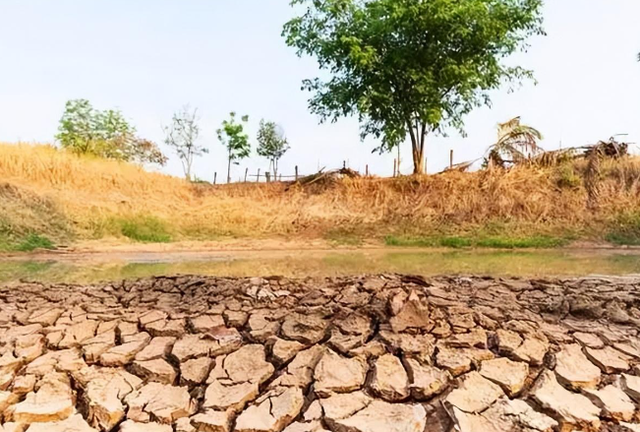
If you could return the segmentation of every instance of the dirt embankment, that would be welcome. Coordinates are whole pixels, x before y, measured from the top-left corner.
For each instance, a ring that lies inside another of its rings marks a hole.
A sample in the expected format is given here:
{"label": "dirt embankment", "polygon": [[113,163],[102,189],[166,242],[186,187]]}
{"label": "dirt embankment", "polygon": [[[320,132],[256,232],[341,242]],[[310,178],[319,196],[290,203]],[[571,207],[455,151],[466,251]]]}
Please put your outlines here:
{"label": "dirt embankment", "polygon": [[193,431],[197,430],[270,431],[449,432],[495,432],[580,430],[585,431],[636,431],[640,398],[640,355],[638,295],[639,278],[600,278],[532,280],[455,277],[424,278],[386,275],[354,278],[304,279],[263,278],[239,279],[192,276],[154,278],[92,286],[17,284],[0,287],[0,430],[21,430],[27,425],[34,431]]}
{"label": "dirt embankment", "polygon": [[0,250],[18,251],[73,245],[95,240],[121,244],[126,243],[216,242],[231,239],[247,240],[321,242],[332,245],[360,246],[368,241],[379,244],[460,247],[550,247],[581,239],[627,244],[640,243],[640,214],[637,197],[640,193],[640,163],[638,157],[602,161],[597,179],[589,181],[591,194],[585,189],[585,161],[568,162],[551,168],[521,167],[509,170],[495,169],[469,173],[452,172],[436,175],[390,179],[372,178],[348,178],[303,186],[278,183],[217,185],[188,183],[181,179],[147,171],[134,165],[75,155],[46,146],[0,144]]}

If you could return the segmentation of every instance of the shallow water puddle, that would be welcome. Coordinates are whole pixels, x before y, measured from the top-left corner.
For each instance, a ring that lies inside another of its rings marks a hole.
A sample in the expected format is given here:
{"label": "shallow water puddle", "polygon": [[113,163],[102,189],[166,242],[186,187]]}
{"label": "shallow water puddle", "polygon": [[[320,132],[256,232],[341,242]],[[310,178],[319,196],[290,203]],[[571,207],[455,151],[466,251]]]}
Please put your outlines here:
{"label": "shallow water puddle", "polygon": [[554,276],[579,276],[593,274],[618,275],[640,274],[640,251],[600,250],[505,251],[477,250],[456,251],[403,249],[368,249],[353,251],[342,250],[322,251],[302,250],[270,251],[147,253],[92,254],[52,256],[38,256],[28,259],[9,259],[0,261],[0,281],[14,281],[22,279],[50,282],[69,282],[84,283],[173,274],[195,274],[225,276],[264,276],[277,275],[290,277],[354,275],[371,273],[392,273],[415,274],[426,276],[444,274],[479,274],[495,276],[514,276],[531,277]]}

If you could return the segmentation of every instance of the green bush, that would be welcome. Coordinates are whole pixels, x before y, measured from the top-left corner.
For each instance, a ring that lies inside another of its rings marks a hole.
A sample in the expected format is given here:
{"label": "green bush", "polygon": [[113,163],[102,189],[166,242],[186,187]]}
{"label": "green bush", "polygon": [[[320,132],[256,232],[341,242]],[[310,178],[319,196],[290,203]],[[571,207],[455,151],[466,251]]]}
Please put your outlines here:
{"label": "green bush", "polygon": [[567,239],[558,237],[542,236],[534,236],[517,237],[499,236],[451,236],[437,237],[387,236],[384,243],[389,246],[414,247],[443,247],[459,249],[471,247],[505,249],[536,248],[553,248],[562,246],[567,243]]}
{"label": "green bush", "polygon": [[164,222],[154,217],[148,216],[125,219],[118,219],[118,224],[122,235],[134,241],[145,243],[166,243],[171,241],[171,237]]}
{"label": "green bush", "polygon": [[631,214],[626,214],[618,218],[614,226],[605,237],[607,241],[617,245],[629,245],[636,246],[640,245],[640,214],[633,213]]}
{"label": "green bush", "polygon": [[390,235],[385,237],[385,244],[388,246],[411,247],[434,247],[437,245],[432,238],[424,237],[416,236],[418,237],[410,236],[398,236]]}
{"label": "green bush", "polygon": [[6,232],[0,231],[0,251],[11,252],[29,252],[38,249],[49,249],[47,250],[55,249],[55,245],[52,240],[45,236],[34,233],[30,233],[23,237],[17,237],[8,235]]}
{"label": "green bush", "polygon": [[528,237],[490,237],[477,240],[476,246],[488,248],[507,249],[534,248],[553,248],[562,246],[566,244],[568,241],[562,238],[546,236],[532,236]]}
{"label": "green bush", "polygon": [[565,164],[559,167],[557,173],[556,183],[560,188],[569,189],[575,189],[579,188],[582,183],[582,179],[576,174],[572,165]]}
{"label": "green bush", "polygon": [[50,250],[55,248],[54,243],[50,239],[45,236],[40,235],[33,233],[31,233],[18,244],[15,248],[15,250],[25,252],[32,251],[38,249],[46,249]]}

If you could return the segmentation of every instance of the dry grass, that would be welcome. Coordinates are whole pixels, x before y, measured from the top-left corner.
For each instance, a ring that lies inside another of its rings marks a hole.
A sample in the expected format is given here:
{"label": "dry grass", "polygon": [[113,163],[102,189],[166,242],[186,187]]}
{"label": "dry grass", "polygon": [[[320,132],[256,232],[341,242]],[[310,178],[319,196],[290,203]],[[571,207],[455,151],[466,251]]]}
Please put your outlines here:
{"label": "dry grass", "polygon": [[[622,215],[640,214],[640,159],[634,158],[602,164],[597,207],[588,210],[582,174],[586,168],[583,161],[555,168],[517,168],[507,171],[493,170],[470,173],[453,172],[419,178],[384,179],[370,178],[345,179],[328,187],[292,187],[287,192],[282,184],[241,184],[218,186],[190,184],[178,178],[146,171],[130,164],[73,155],[49,146],[21,144],[0,144],[0,182],[31,198],[19,201],[26,203],[41,200],[65,217],[72,228],[67,237],[94,238],[126,235],[134,240],[161,241],[188,239],[213,239],[223,236],[259,238],[294,235],[315,238],[331,238],[337,232],[367,238],[381,238],[387,235],[460,235],[499,234],[571,236],[597,238],[617,223]],[[0,211],[0,217],[14,224],[20,211],[14,198],[12,206]],[[49,223],[36,218],[24,223],[33,225],[28,230],[50,234]],[[58,226],[56,238],[64,238]]]}

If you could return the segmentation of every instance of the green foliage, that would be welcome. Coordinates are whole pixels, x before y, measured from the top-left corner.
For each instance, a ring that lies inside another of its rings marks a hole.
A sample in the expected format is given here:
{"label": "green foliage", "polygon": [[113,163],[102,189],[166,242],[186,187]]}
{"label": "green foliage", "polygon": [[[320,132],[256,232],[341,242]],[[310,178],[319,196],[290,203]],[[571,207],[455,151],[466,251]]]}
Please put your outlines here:
{"label": "green foliage", "polygon": [[640,246],[640,214],[634,213],[629,214],[625,214],[619,217],[614,226],[606,235],[605,238],[608,242],[618,245]]}
{"label": "green foliage", "polygon": [[410,136],[413,148],[414,172],[421,173],[423,169],[425,138],[430,133],[445,133],[449,126],[463,133],[463,117],[475,107],[490,103],[489,93],[506,81],[516,83],[533,75],[528,70],[503,64],[503,59],[527,47],[526,41],[530,36],[542,34],[542,0],[293,0],[292,5],[307,6],[304,13],[285,24],[283,34],[288,45],[296,48],[299,55],[307,54],[317,58],[320,68],[329,72],[331,78],[327,81],[317,78],[303,81],[303,89],[314,92],[309,104],[312,112],[334,121],[343,116],[357,115],[362,125],[362,137],[370,135],[381,139],[380,151],[392,150]]}
{"label": "green foliage", "polygon": [[90,153],[93,143],[100,138],[100,132],[98,128],[97,114],[88,100],[83,99],[67,101],[64,114],[60,121],[59,128],[59,132],[56,138],[60,142],[63,147],[71,149],[79,153]]}
{"label": "green foliage", "polygon": [[52,240],[45,236],[35,233],[30,233],[21,238],[17,238],[14,236],[8,235],[6,231],[0,230],[0,251],[13,252],[30,252],[39,249],[45,249],[50,250],[55,249],[55,245]]}
{"label": "green foliage", "polygon": [[38,249],[54,249],[55,246],[51,240],[45,236],[34,233],[30,233],[27,237],[22,240],[16,247],[15,250],[24,252],[31,251]]}
{"label": "green foliage", "polygon": [[120,219],[117,221],[122,235],[134,241],[145,243],[166,243],[171,241],[171,237],[164,222],[154,217],[150,216],[140,216],[134,218]]}
{"label": "green foliage", "polygon": [[489,236],[485,237],[481,236],[476,237],[472,236],[431,236],[427,237],[417,236],[389,236],[385,237],[385,244],[389,246],[414,247],[430,247],[467,248],[471,247],[482,248],[509,249],[546,248],[553,248],[563,246],[567,244],[567,239],[542,235],[526,236],[520,236],[514,237],[504,235],[500,236]]}
{"label": "green foliage", "polygon": [[127,121],[119,110],[96,111],[87,99],[69,100],[65,107],[65,111],[60,121],[59,132],[56,138],[63,147],[82,154],[91,154],[101,157],[137,163],[148,163],[164,165],[167,159],[161,152],[156,144],[148,140],[137,137],[135,128]]}
{"label": "green foliage", "polygon": [[195,157],[200,157],[210,151],[197,143],[200,134],[199,119],[197,112],[197,108],[193,110],[187,105],[173,115],[171,124],[163,128],[165,135],[165,144],[172,148],[178,156],[181,162],[186,179],[191,180],[193,162]]}
{"label": "green foliage", "polygon": [[257,139],[259,145],[257,149],[258,155],[265,157],[270,161],[270,171],[272,168],[275,178],[277,175],[279,161],[282,157],[290,148],[287,140],[278,126],[273,122],[263,120],[260,121]]}
{"label": "green foliage", "polygon": [[94,239],[100,239],[106,236],[122,236],[134,241],[144,243],[164,243],[171,242],[172,238],[169,225],[163,220],[152,215],[142,214],[133,214],[124,216],[110,216],[103,218],[97,218],[91,221],[86,228],[92,232]]}
{"label": "green foliage", "polygon": [[384,238],[385,243],[387,246],[408,247],[434,247],[438,246],[438,242],[436,241],[434,237],[412,236],[406,235],[397,236],[395,235],[389,235]]}
{"label": "green foliage", "polygon": [[463,248],[473,246],[472,241],[466,238],[455,236],[387,236],[384,243],[388,246],[415,247],[423,247],[427,248],[434,247]]}
{"label": "green foliage", "polygon": [[556,177],[557,175],[556,182],[559,187],[565,189],[577,189],[581,186],[582,182],[582,178],[576,174],[574,168],[572,164],[566,163],[558,167]]}
{"label": "green foliage", "polygon": [[499,236],[480,239],[476,241],[475,246],[486,248],[511,249],[542,248],[554,248],[563,246],[567,244],[567,239],[541,235],[533,235],[535,236],[519,237]]}
{"label": "green foliage", "polygon": [[241,122],[236,122],[236,113],[231,111],[229,120],[224,120],[221,128],[217,130],[217,135],[219,140],[227,150],[228,156],[228,170],[227,181],[230,182],[230,169],[232,163],[237,165],[239,160],[246,158],[250,155],[250,149],[249,136],[243,131],[249,119],[247,115],[241,117]]}

